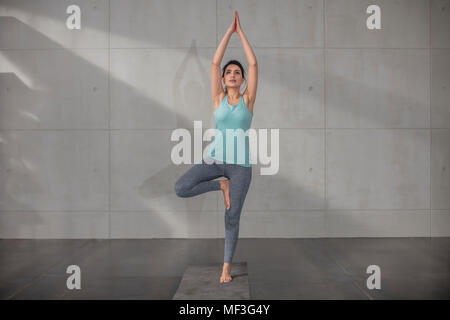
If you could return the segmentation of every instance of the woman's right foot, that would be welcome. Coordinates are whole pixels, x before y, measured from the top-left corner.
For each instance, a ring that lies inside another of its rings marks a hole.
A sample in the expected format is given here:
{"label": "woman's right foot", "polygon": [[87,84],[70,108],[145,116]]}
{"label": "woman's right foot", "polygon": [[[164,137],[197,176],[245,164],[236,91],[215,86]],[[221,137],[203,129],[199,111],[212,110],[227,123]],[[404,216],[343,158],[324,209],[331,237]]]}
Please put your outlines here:
{"label": "woman's right foot", "polygon": [[223,192],[224,198],[224,203],[226,208],[229,209],[230,207],[229,189],[229,179],[224,179],[226,180],[220,180],[220,187]]}

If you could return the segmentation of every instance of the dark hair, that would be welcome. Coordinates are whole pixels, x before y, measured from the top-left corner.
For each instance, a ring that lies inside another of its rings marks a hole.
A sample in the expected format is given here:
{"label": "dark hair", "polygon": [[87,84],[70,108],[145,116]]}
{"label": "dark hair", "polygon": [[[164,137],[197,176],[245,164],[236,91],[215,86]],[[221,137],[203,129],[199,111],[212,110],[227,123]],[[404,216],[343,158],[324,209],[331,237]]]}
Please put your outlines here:
{"label": "dark hair", "polygon": [[[222,70],[222,77],[224,77],[225,73],[225,71],[228,65],[232,64],[236,65],[240,68],[242,73],[242,76],[245,80],[245,73],[244,69],[242,65],[239,61],[235,60],[229,60],[225,65]],[[226,93],[227,89],[225,86],[225,91]]]}

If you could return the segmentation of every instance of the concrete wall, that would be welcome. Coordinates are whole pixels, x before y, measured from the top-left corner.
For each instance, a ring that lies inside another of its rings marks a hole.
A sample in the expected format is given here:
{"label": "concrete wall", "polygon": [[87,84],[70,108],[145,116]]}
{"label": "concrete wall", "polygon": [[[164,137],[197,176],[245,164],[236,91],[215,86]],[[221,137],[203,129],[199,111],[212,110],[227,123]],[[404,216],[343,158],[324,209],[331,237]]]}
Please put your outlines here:
{"label": "concrete wall", "polygon": [[[180,127],[193,128],[193,120],[202,120],[205,127],[213,128],[213,107],[210,95],[210,62],[217,46],[232,20],[234,9],[239,11],[242,27],[257,56],[259,67],[259,83],[252,128],[280,128],[280,169],[276,176],[259,175],[259,165],[254,166],[252,183],[242,212],[240,237],[427,237],[450,236],[450,1],[402,0],[369,1],[353,0],[230,1],[214,0],[109,0],[71,1],[49,0],[0,0],[0,238],[145,238],[224,237],[224,206],[221,192],[212,192],[192,198],[178,198],[173,191],[175,180],[192,165],[174,165],[170,159],[172,130]],[[371,3],[381,6],[381,30],[368,30],[365,25],[366,9]],[[82,30],[66,29],[66,7],[77,3],[81,8]],[[234,33],[223,61],[234,58],[247,62],[238,36]]]}

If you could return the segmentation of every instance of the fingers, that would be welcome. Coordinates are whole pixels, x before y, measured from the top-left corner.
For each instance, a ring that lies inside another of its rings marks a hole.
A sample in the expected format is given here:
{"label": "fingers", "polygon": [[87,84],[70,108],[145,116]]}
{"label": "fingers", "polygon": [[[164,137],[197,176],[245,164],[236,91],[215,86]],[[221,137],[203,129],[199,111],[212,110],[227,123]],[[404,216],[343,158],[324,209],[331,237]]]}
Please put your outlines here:
{"label": "fingers", "polygon": [[235,16],[230,26],[230,29],[234,31],[236,30],[236,18]]}
{"label": "fingers", "polygon": [[238,12],[236,9],[234,12],[234,20],[233,24],[236,31],[240,30],[240,24],[239,19]]}

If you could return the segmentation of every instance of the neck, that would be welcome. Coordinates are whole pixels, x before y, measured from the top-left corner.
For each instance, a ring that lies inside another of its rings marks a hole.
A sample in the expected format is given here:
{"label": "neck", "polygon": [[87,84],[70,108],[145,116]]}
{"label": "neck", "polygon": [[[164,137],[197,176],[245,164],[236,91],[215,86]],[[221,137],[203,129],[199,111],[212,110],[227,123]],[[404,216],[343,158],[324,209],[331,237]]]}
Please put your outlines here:
{"label": "neck", "polygon": [[227,88],[227,95],[234,100],[238,99],[239,97],[240,99],[240,95],[239,88]]}

